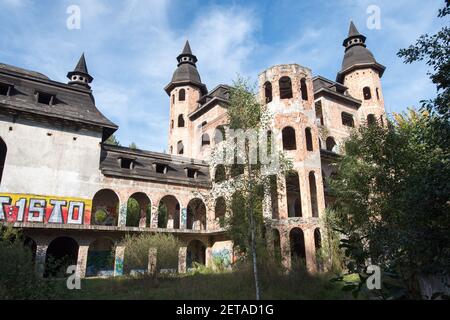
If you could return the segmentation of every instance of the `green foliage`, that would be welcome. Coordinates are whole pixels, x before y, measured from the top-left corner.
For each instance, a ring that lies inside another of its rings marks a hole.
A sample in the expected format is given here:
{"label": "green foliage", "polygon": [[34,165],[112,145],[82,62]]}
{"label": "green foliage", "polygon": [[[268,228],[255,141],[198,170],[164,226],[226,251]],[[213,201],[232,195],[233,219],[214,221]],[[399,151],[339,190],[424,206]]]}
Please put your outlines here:
{"label": "green foliage", "polygon": [[[426,60],[426,64],[434,70],[428,73],[432,81],[437,86],[437,98],[427,101],[422,101],[422,105],[430,111],[435,110],[442,116],[449,121],[450,115],[450,30],[449,26],[445,26],[437,33],[431,36],[427,34],[423,35],[417,40],[415,45],[412,45],[406,49],[401,49],[398,53],[398,57],[403,57],[406,63],[410,63],[418,61]],[[443,18],[450,13],[450,2],[446,1],[445,7],[439,10],[438,17]]]}
{"label": "green foliage", "polygon": [[139,227],[140,213],[140,206],[137,200],[133,198],[130,198],[127,203],[127,210],[126,225],[129,226]]}
{"label": "green foliage", "polygon": [[135,142],[132,142],[129,146],[129,148],[134,149],[138,149],[138,148]]}
{"label": "green foliage", "polygon": [[[380,266],[385,273],[395,275],[403,286],[407,297],[419,298],[417,278],[419,274],[448,274],[450,267],[450,186],[450,124],[443,118],[424,112],[419,114],[410,110],[409,115],[396,115],[396,122],[390,123],[387,128],[376,125],[358,128],[345,144],[345,154],[337,164],[337,175],[330,182],[331,189],[336,198],[335,208],[336,227],[343,235],[341,246],[345,252],[349,272],[359,274],[362,282],[367,278],[366,262],[370,257],[371,263]],[[390,292],[378,292],[384,297],[389,296]]]}
{"label": "green foliage", "polygon": [[96,211],[94,215],[95,219],[95,223],[100,225],[104,224],[106,220],[108,215],[106,211],[104,209],[100,209]]}
{"label": "green foliage", "polygon": [[158,228],[164,228],[167,226],[168,218],[168,211],[167,207],[164,203],[160,203],[159,207],[158,208]]}
{"label": "green foliage", "polygon": [[120,244],[125,246],[124,269],[127,272],[133,269],[142,269],[146,270],[148,265],[148,256],[150,248],[157,248],[157,270],[172,268],[177,268],[178,264],[178,253],[180,245],[179,240],[172,235],[166,234],[150,234],[146,233],[141,235],[131,236],[127,234]]}
{"label": "green foliage", "polygon": [[15,299],[49,299],[56,298],[57,294],[52,284],[40,278],[36,273],[33,258],[30,249],[24,246],[22,238],[19,231],[10,227],[0,226],[0,300]]}
{"label": "green foliage", "polygon": [[103,143],[112,145],[117,146],[121,146],[120,143],[116,137],[115,134],[113,134]]}

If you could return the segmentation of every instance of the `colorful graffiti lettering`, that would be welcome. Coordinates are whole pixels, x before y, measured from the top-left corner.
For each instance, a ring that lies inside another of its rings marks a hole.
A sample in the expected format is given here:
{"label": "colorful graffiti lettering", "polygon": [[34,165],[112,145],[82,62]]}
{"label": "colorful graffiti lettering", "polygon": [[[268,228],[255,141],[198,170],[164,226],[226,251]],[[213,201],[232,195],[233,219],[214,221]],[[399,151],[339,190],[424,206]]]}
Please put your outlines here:
{"label": "colorful graffiti lettering", "polygon": [[48,196],[25,194],[0,194],[0,221],[13,222],[45,223],[54,224],[74,224],[78,225],[85,224],[90,224],[91,209],[92,205],[92,200],[88,199],[59,197],[53,196]]}
{"label": "colorful graffiti lettering", "polygon": [[224,248],[220,250],[216,250],[212,251],[212,258],[214,262],[214,264],[219,265],[220,265],[226,268],[230,266],[231,264],[231,257],[232,259],[231,252],[226,248]]}

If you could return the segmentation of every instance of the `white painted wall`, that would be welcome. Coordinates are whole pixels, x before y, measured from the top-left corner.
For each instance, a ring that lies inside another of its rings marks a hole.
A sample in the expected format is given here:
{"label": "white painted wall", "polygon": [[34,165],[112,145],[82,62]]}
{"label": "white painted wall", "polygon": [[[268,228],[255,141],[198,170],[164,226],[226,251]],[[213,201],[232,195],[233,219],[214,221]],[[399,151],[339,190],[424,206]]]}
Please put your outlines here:
{"label": "white painted wall", "polygon": [[59,127],[19,118],[15,124],[10,117],[0,115],[0,136],[7,145],[7,154],[0,188],[0,192],[7,193],[20,193],[70,197],[92,198],[98,188],[98,182],[100,178],[99,164],[101,147],[101,132],[88,131],[83,129],[77,132],[73,129]]}

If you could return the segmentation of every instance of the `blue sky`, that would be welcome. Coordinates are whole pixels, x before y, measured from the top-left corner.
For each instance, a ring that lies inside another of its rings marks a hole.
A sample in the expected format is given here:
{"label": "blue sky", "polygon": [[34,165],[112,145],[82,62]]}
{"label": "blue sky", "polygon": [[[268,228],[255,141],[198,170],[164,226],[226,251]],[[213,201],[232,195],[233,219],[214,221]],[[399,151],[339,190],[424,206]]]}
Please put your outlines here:
{"label": "blue sky", "polygon": [[[387,69],[382,79],[387,113],[400,112],[411,106],[417,106],[420,100],[435,96],[435,89],[426,74],[428,69],[424,64],[405,65],[396,55],[397,49],[406,47],[422,34],[436,32],[446,21],[436,17],[438,8],[445,2],[438,0],[377,0],[301,1],[297,0],[275,1],[261,1],[147,0],[127,0],[121,1],[99,0],[38,0],[0,0],[0,62],[42,72],[54,80],[66,82],[65,76],[75,65],[81,53],[85,52],[89,70],[94,79],[92,87],[98,108],[119,126],[118,137],[123,146],[135,141],[139,148],[162,152],[166,147],[168,126],[169,100],[162,88],[169,82],[176,67],[176,58],[187,38],[199,60],[197,65],[203,81],[211,89],[219,83],[230,83],[240,74],[256,81],[258,73],[273,65],[283,63],[297,63],[311,68],[314,75],[321,75],[334,80],[341,64],[344,51],[341,43],[347,34],[350,19],[354,21],[360,32],[366,35],[368,47]],[[78,5],[81,10],[81,28],[73,30],[66,28],[67,8],[71,5]],[[369,5],[377,5],[381,11],[381,29],[368,29],[366,23],[369,16],[366,12]]]}

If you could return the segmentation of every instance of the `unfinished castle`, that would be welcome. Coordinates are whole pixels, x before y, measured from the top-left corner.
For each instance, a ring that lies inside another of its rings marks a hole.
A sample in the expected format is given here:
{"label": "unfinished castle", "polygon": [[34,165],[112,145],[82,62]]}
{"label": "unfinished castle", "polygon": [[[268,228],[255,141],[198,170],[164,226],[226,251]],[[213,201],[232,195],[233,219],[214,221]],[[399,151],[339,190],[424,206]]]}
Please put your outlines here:
{"label": "unfinished castle", "polygon": [[[23,230],[27,244],[34,253],[37,273],[48,275],[47,264],[50,258],[68,257],[80,276],[122,275],[125,249],[119,242],[127,234],[150,233],[171,233],[184,244],[179,251],[178,272],[185,272],[195,262],[211,266],[213,257],[220,256],[230,262],[234,260],[233,244],[219,222],[230,213],[230,206],[224,198],[204,199],[200,195],[237,176],[220,165],[212,167],[206,161],[211,150],[221,142],[229,100],[229,85],[219,85],[209,91],[197,71],[197,60],[188,42],[177,59],[178,65],[170,82],[164,89],[169,98],[168,153],[160,153],[104,144],[118,128],[97,109],[90,85],[94,78],[89,74],[83,54],[74,70],[67,74],[68,84],[53,81],[43,74],[0,63],[0,222],[8,222]],[[269,247],[282,253],[282,262],[289,269],[292,257],[300,257],[312,273],[317,270],[316,251],[321,245],[320,219],[331,198],[324,179],[333,174],[332,163],[340,153],[340,146],[352,128],[369,123],[384,122],[385,114],[381,80],[385,67],[378,63],[366,46],[366,38],[351,22],[348,36],[344,41],[345,52],[341,69],[334,80],[312,75],[311,70],[298,64],[275,65],[259,74],[259,96],[274,113],[273,125],[275,142],[293,161],[294,173],[282,178],[283,184],[267,192],[263,212],[268,225],[267,239]],[[127,202],[132,198],[139,204],[141,215],[133,221],[127,218]],[[115,258],[109,264],[100,258],[112,253]],[[157,214],[162,205],[166,209],[164,218]]]}

